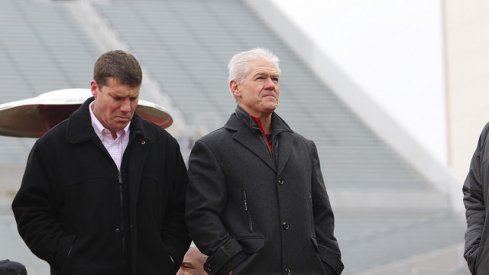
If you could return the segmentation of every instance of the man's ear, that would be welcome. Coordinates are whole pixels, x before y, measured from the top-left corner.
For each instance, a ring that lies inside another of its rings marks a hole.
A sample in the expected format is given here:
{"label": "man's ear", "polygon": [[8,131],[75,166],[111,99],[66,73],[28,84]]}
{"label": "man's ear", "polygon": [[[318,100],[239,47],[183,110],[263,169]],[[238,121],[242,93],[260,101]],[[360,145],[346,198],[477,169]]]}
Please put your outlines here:
{"label": "man's ear", "polygon": [[98,86],[95,80],[91,80],[90,85],[92,95],[96,98],[98,93]]}
{"label": "man's ear", "polygon": [[234,96],[236,98],[241,96],[241,94],[238,88],[238,85],[236,81],[235,80],[231,80],[229,84],[229,87],[231,92]]}

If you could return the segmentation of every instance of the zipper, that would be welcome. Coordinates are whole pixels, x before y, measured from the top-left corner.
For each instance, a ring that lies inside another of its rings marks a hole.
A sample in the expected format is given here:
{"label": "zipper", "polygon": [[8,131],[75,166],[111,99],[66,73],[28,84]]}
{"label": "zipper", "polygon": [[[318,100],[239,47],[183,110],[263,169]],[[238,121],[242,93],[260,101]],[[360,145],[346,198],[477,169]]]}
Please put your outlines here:
{"label": "zipper", "polygon": [[248,220],[248,225],[250,233],[253,233],[253,224],[251,214],[248,207],[248,202],[247,195],[245,190],[242,190],[243,204],[243,208]]}
{"label": "zipper", "polygon": [[122,252],[124,256],[125,254],[125,227],[123,218],[124,209],[124,205],[123,200],[124,202],[123,196],[124,198],[123,188],[123,184],[121,172],[119,170],[118,175],[119,190],[120,208],[120,218],[121,226],[120,224],[121,232],[122,240],[121,238],[122,246]]}

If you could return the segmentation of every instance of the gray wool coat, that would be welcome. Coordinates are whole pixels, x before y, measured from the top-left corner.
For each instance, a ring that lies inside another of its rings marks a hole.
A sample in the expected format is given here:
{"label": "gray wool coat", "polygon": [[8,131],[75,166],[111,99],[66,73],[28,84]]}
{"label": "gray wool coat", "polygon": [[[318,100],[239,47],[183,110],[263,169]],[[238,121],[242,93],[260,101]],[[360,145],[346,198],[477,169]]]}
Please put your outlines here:
{"label": "gray wool coat", "polygon": [[189,182],[186,199],[186,218],[191,236],[198,247],[209,257],[204,266],[206,271],[211,274],[227,274],[232,270],[234,275],[244,274],[248,275],[303,274],[311,275],[340,274],[343,269],[338,245],[334,233],[334,218],[321,173],[317,150],[313,142],[292,131],[282,119],[273,112],[272,125],[273,156],[269,152],[258,126],[251,117],[238,107],[223,128],[218,129],[197,141],[191,153],[189,161]]}
{"label": "gray wool coat", "polygon": [[488,238],[489,232],[489,224],[486,219],[489,215],[488,199],[489,193],[489,138],[488,134],[489,130],[489,122],[484,128],[480,136],[477,147],[472,159],[469,172],[463,186],[464,202],[466,210],[467,229],[465,235],[465,251],[464,256],[472,274],[489,274],[489,242]]}

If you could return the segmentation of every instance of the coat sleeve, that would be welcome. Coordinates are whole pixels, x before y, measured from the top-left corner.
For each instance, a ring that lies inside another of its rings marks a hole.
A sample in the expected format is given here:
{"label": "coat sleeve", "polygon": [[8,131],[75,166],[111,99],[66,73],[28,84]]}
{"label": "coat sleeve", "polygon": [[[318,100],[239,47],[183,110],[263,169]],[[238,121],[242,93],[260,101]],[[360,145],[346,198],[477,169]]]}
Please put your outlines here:
{"label": "coat sleeve", "polygon": [[14,199],[12,204],[12,208],[16,220],[19,233],[27,245],[36,256],[46,261],[53,267],[60,270],[69,253],[71,246],[75,239],[75,236],[66,234],[62,229],[59,210],[61,208],[57,193],[62,191],[54,185],[50,168],[51,163],[45,158],[49,150],[43,150],[41,143],[37,141],[29,155],[21,186]]}
{"label": "coat sleeve", "polygon": [[485,199],[483,193],[483,185],[481,174],[482,155],[488,130],[488,124],[483,130],[479,139],[478,144],[471,161],[470,168],[462,189],[464,196],[463,200],[466,210],[466,215],[467,229],[465,233],[465,245],[464,256],[471,272],[475,275],[476,267],[476,258],[481,240],[483,228],[485,221],[485,215],[486,211],[485,206]]}
{"label": "coat sleeve", "polygon": [[210,274],[225,274],[245,259],[245,254],[242,247],[237,240],[231,237],[222,219],[227,200],[227,190],[224,175],[220,164],[211,149],[203,141],[197,141],[192,150],[189,160],[189,183],[186,196],[186,218],[191,236],[198,248],[205,254],[209,256],[203,268]]}
{"label": "coat sleeve", "polygon": [[309,148],[312,164],[312,170],[311,187],[313,208],[314,222],[316,230],[316,238],[319,254],[323,262],[330,266],[337,274],[341,274],[344,266],[341,260],[341,255],[337,240],[334,235],[334,216],[327,192],[325,187],[320,165],[317,149],[313,141],[309,141]]}
{"label": "coat sleeve", "polygon": [[171,167],[167,173],[171,177],[168,181],[172,183],[172,192],[168,202],[162,229],[161,237],[171,255],[175,265],[176,269],[178,269],[191,242],[185,222],[185,192],[188,181],[187,170],[181,154],[180,152],[178,143],[175,140],[172,144],[174,145],[166,161],[172,164],[168,166]]}

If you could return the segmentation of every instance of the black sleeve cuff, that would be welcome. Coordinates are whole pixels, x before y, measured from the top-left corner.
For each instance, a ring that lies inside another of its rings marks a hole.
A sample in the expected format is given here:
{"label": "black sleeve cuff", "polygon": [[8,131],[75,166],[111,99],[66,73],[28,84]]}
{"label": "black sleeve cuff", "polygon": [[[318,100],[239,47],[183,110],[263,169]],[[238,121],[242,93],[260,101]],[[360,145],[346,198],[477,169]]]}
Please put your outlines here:
{"label": "black sleeve cuff", "polygon": [[228,275],[230,271],[231,271],[246,259],[248,256],[245,252],[241,251],[230,259],[219,271],[214,274],[217,275]]}

